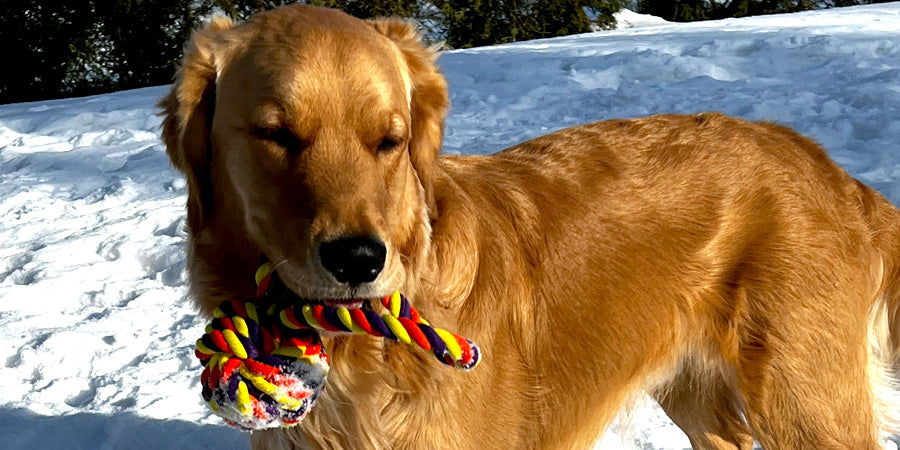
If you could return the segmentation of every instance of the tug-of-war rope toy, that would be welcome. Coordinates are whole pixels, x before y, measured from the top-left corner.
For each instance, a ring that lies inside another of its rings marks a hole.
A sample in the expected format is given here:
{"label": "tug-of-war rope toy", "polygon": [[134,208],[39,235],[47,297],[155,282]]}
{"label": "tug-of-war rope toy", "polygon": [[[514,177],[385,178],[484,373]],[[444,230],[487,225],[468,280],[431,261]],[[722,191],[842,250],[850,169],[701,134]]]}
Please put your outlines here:
{"label": "tug-of-war rope toy", "polygon": [[224,302],[213,311],[214,318],[196,344],[195,354],[204,367],[201,377],[203,399],[213,411],[231,425],[248,431],[296,425],[306,416],[323,388],[330,368],[328,357],[319,337],[319,332],[366,334],[414,345],[429,351],[442,363],[468,371],[478,364],[482,355],[476,344],[465,338],[429,324],[399,291],[380,300],[389,313],[378,315],[366,301],[361,308],[348,308],[306,303],[282,284],[270,263],[263,263],[256,272],[257,298]]}

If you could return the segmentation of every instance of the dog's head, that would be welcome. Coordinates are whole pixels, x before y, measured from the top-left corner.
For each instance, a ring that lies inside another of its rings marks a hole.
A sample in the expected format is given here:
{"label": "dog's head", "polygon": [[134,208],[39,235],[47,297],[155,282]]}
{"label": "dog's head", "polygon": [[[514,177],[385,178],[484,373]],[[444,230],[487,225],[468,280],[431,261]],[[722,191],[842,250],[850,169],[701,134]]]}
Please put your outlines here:
{"label": "dog's head", "polygon": [[[286,285],[303,297],[337,303],[356,303],[358,299],[381,297],[404,286],[429,243],[429,214],[434,211],[433,183],[434,167],[441,143],[443,118],[448,104],[445,82],[434,64],[435,54],[422,45],[412,25],[398,20],[361,21],[334,10],[294,5],[263,14],[239,26],[220,18],[193,36],[171,92],[162,100],[164,140],[173,163],[188,179],[188,224],[192,237],[194,258],[212,258],[229,252],[208,252],[196,247],[239,246],[254,248],[273,262]],[[208,261],[199,267],[211,267],[229,263]],[[216,273],[202,273],[203,278],[215,277]]]}

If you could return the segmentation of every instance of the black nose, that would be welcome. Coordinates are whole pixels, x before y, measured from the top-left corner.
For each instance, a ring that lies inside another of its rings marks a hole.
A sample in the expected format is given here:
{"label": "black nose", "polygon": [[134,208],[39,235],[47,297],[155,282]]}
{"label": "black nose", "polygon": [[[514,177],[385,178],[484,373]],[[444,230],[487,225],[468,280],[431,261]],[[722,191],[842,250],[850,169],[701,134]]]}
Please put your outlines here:
{"label": "black nose", "polygon": [[379,239],[367,237],[350,237],[324,242],[319,245],[319,253],[322,264],[338,281],[354,286],[375,280],[383,268],[386,255],[386,248]]}

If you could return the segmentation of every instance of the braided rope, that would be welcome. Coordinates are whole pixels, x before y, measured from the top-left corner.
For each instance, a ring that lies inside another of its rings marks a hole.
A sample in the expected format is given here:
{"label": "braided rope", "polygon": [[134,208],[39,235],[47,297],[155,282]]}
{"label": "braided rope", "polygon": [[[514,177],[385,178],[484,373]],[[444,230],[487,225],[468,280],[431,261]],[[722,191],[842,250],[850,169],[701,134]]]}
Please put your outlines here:
{"label": "braided rope", "polygon": [[257,286],[256,298],[244,301],[234,300],[222,303],[213,313],[214,318],[196,344],[195,354],[204,366],[201,378],[203,398],[213,410],[230,424],[246,430],[293,426],[304,418],[324,385],[329,368],[328,357],[318,335],[320,331],[350,334],[365,334],[386,338],[430,351],[443,364],[468,371],[476,367],[481,358],[480,348],[471,340],[429,324],[399,291],[380,300],[388,312],[380,315],[365,304],[363,308],[350,308],[296,303],[296,297],[277,292],[281,286],[273,282],[273,265],[264,262],[254,275]]}
{"label": "braided rope", "polygon": [[[474,368],[480,360],[481,352],[477,345],[472,341],[449,331],[431,326],[409,302],[407,298],[397,291],[380,300],[389,313],[380,315],[370,309],[337,307],[321,305],[290,305],[279,311],[279,318],[284,326],[293,330],[311,329],[336,333],[366,334],[378,337],[383,337],[410,345],[414,345],[431,352],[441,363],[468,371]],[[271,263],[265,263],[258,269],[256,277],[259,282],[259,286],[267,289],[271,282],[272,267]]]}

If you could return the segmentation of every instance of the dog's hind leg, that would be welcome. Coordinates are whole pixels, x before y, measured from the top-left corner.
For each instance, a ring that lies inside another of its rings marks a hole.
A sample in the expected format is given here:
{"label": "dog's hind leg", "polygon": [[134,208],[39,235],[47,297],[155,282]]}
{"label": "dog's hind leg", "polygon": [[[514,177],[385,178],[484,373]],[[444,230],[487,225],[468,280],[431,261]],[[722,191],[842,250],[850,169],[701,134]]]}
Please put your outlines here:
{"label": "dog's hind leg", "polygon": [[[900,213],[872,190],[860,185],[860,207],[869,228],[868,232],[857,236],[847,235],[847,229],[833,231],[839,239],[818,239],[822,244],[802,253],[803,245],[782,243],[757,248],[746,257],[748,272],[740,284],[748,299],[746,313],[740,327],[739,355],[735,365],[738,370],[740,394],[744,401],[745,415],[757,440],[767,449],[882,449],[879,433],[896,427],[896,404],[892,401],[890,365],[896,361],[900,281]],[[818,233],[825,237],[827,229],[819,229]],[[766,264],[776,259],[781,264]],[[872,248],[865,244],[871,238]]]}
{"label": "dog's hind leg", "polygon": [[[872,387],[868,366],[869,357],[866,312],[862,301],[851,301],[851,292],[821,289],[823,297],[830,299],[827,308],[784,309],[771,311],[764,317],[756,316],[742,337],[740,356],[739,383],[747,420],[760,444],[766,449],[873,450],[881,448]],[[781,296],[787,295],[787,291],[780,291]]]}
{"label": "dog's hind leg", "polygon": [[752,450],[753,439],[748,426],[739,412],[739,400],[736,393],[719,374],[699,374],[692,368],[683,368],[676,377],[656,393],[654,397],[673,422],[686,433],[694,450]]}

